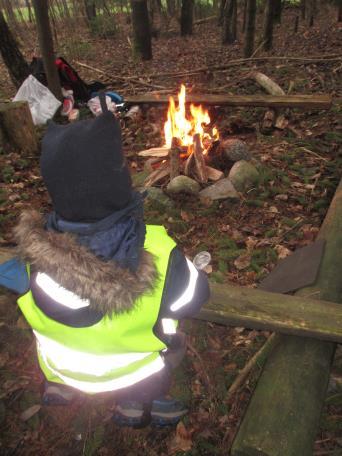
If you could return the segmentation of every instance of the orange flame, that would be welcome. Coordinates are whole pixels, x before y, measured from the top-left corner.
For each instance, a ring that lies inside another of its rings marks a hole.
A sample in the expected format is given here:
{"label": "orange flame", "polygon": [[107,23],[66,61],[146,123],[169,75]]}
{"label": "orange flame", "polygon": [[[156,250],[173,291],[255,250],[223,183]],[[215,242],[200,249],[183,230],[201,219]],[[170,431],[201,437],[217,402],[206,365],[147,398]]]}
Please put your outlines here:
{"label": "orange flame", "polygon": [[185,86],[181,85],[180,91],[178,95],[178,106],[177,108],[173,97],[169,97],[169,106],[167,116],[167,120],[164,125],[165,143],[166,147],[171,147],[172,139],[174,137],[178,138],[182,146],[187,146],[189,151],[189,149],[193,143],[193,135],[199,133],[203,147],[206,149],[205,145],[206,139],[212,141],[218,139],[219,135],[217,129],[214,127],[210,133],[204,131],[203,125],[209,125],[211,121],[207,110],[204,110],[201,105],[197,106],[190,104],[190,116],[187,118],[185,106]]}

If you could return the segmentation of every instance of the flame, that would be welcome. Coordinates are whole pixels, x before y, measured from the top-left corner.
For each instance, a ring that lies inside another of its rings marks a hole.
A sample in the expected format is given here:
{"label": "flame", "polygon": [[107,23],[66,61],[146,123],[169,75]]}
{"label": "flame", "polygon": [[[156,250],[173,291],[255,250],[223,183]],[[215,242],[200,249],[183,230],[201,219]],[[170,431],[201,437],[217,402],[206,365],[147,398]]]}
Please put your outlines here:
{"label": "flame", "polygon": [[176,105],[173,97],[169,97],[169,106],[167,116],[167,120],[164,125],[165,146],[171,148],[172,138],[175,137],[179,139],[181,145],[186,146],[190,149],[193,143],[193,135],[197,133],[200,135],[202,145],[204,149],[204,153],[206,153],[206,143],[211,142],[219,137],[217,129],[214,127],[211,132],[205,132],[203,126],[209,125],[211,121],[207,110],[204,110],[201,105],[197,106],[190,104],[190,116],[187,117],[185,106],[185,97],[186,93],[185,86],[181,85],[180,91],[178,95],[178,108]]}

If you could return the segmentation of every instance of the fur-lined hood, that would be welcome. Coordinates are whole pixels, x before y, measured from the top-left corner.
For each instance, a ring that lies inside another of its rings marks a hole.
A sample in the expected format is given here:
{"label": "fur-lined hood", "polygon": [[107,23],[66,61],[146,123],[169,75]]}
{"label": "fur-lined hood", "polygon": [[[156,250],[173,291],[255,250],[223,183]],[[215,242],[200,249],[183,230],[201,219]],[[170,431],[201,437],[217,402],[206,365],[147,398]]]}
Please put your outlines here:
{"label": "fur-lined hood", "polygon": [[43,217],[37,211],[29,210],[22,213],[18,224],[14,230],[15,239],[18,244],[18,253],[21,259],[33,266],[35,270],[44,272],[65,288],[73,292],[83,299],[89,299],[91,308],[106,314],[118,313],[132,308],[136,299],[141,295],[152,290],[157,279],[157,273],[152,254],[144,250],[141,256],[141,261],[136,273],[131,272],[118,266],[114,261],[103,261],[97,257],[88,249],[78,243],[73,234],[45,230]]}

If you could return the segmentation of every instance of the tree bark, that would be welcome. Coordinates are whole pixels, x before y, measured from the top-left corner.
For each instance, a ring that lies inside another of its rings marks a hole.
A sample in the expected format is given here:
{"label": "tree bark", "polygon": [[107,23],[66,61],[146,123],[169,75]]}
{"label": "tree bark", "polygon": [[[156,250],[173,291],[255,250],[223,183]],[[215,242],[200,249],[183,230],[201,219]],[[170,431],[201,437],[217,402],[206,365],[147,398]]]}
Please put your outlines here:
{"label": "tree bark", "polygon": [[[235,15],[236,7],[236,0],[226,0],[224,15],[222,35],[222,44],[233,44],[236,39],[236,13]],[[234,22],[235,19],[235,24]]]}
{"label": "tree bark", "polygon": [[273,39],[273,30],[274,14],[274,10],[275,0],[267,0],[266,8],[265,13],[264,29],[263,34],[263,47],[265,51],[269,51],[272,47]]}
{"label": "tree bark", "polygon": [[192,35],[193,31],[193,18],[194,0],[182,0],[181,15],[181,36],[185,36]]}
{"label": "tree bark", "polygon": [[134,48],[134,52],[138,55],[144,60],[148,60],[152,59],[152,55],[151,34],[149,18],[147,4],[147,0],[131,0],[132,14],[133,38]]}
{"label": "tree bark", "polygon": [[56,65],[55,64],[55,56],[53,46],[53,41],[49,19],[48,12],[48,3],[43,0],[33,0],[33,4],[36,18],[38,37],[45,70],[49,88],[56,98],[60,100],[62,99],[61,87]]}
{"label": "tree bark", "polygon": [[246,26],[247,10],[247,0],[243,0],[243,15],[242,26],[242,30],[241,28],[242,33],[245,33]]}
{"label": "tree bark", "polygon": [[275,0],[274,5],[274,22],[279,24],[281,23],[282,5],[282,0]]}
{"label": "tree bark", "polygon": [[338,5],[337,20],[338,22],[342,22],[342,1],[340,0],[339,1]]}
{"label": "tree bark", "polygon": [[255,25],[256,17],[256,0],[247,0],[247,12],[246,29],[245,33],[244,54],[245,57],[249,57],[252,55],[254,48]]}
{"label": "tree bark", "polygon": [[218,25],[223,25],[224,17],[224,13],[226,4],[227,3],[225,2],[229,0],[221,0],[220,3],[219,13],[218,20]]}
{"label": "tree bark", "polygon": [[300,4],[301,16],[302,20],[305,20],[306,16],[306,0],[300,0]]}
{"label": "tree bark", "polygon": [[[294,455],[313,456],[313,447],[329,377],[329,372],[335,349],[335,344],[312,339],[287,336],[279,336],[278,344],[268,359],[253,395],[249,406],[232,447],[231,456],[257,454],[290,456]],[[296,297],[313,297],[342,304],[342,283],[340,275],[342,267],[342,238],[341,231],[342,209],[342,180],[338,187],[318,236],[318,238],[326,240],[325,250],[315,286],[305,288],[296,293]]]}
{"label": "tree bark", "polygon": [[84,0],[84,3],[86,16],[89,22],[90,22],[96,18],[96,9],[95,0]]}
{"label": "tree bark", "polygon": [[12,149],[16,149],[26,154],[32,155],[36,153],[38,148],[36,133],[28,103],[21,101],[16,102],[6,103],[0,103],[0,127],[1,135],[4,139],[6,144]]}
{"label": "tree bark", "polygon": [[26,78],[29,74],[29,69],[28,65],[19,49],[17,44],[9,28],[1,10],[0,11],[0,49],[1,55],[7,68],[9,72],[10,77],[14,85],[18,88]]}

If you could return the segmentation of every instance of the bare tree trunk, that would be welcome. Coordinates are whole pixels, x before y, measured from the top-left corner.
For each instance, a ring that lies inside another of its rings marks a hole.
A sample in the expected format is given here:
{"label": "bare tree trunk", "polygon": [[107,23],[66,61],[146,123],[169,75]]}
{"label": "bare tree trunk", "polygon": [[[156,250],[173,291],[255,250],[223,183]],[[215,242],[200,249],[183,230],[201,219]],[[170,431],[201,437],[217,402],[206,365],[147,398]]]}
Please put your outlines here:
{"label": "bare tree trunk", "polygon": [[242,29],[242,33],[245,33],[246,24],[247,10],[247,0],[243,0],[243,14]]}
{"label": "bare tree trunk", "polygon": [[317,7],[316,0],[306,0],[307,12],[307,20],[309,27],[312,27],[314,24],[314,18],[316,14],[316,9]]}
{"label": "bare tree trunk", "polygon": [[169,16],[172,17],[175,15],[176,7],[175,0],[166,0],[167,7],[167,11]]}
{"label": "bare tree trunk", "polygon": [[64,15],[68,18],[70,18],[70,14],[67,2],[65,1],[67,0],[62,0],[63,9],[64,11]]}
{"label": "bare tree trunk", "polygon": [[225,12],[224,14],[226,4],[226,0],[221,0],[220,2],[220,6],[218,20],[218,25],[223,25],[224,17]]}
{"label": "bare tree trunk", "polygon": [[134,51],[144,60],[148,60],[152,59],[151,33],[148,12],[147,4],[147,0],[131,0],[132,14],[133,35],[134,47]]}
{"label": "bare tree trunk", "polygon": [[339,0],[338,9],[338,15],[337,20],[338,22],[342,22],[342,1],[340,0]]}
{"label": "bare tree trunk", "polygon": [[246,28],[245,35],[244,52],[244,56],[247,58],[251,56],[253,52],[254,48],[255,23],[256,19],[256,0],[247,0],[247,13]]}
{"label": "bare tree trunk", "polygon": [[194,0],[182,0],[181,15],[181,36],[192,35],[193,31],[193,16],[194,4]]}
{"label": "bare tree trunk", "polygon": [[0,9],[0,52],[6,66],[9,72],[10,77],[14,85],[18,88],[21,84],[26,78],[29,74],[29,69],[27,64],[22,54],[19,49],[17,44],[7,24],[3,14]]}
{"label": "bare tree trunk", "polygon": [[274,11],[274,0],[267,0],[266,8],[265,13],[264,32],[263,33],[263,46],[264,50],[268,51],[272,48],[273,34]]}
{"label": "bare tree trunk", "polygon": [[85,8],[86,16],[89,22],[91,22],[96,16],[96,9],[95,0],[84,0],[84,4]]}
{"label": "bare tree trunk", "polygon": [[222,35],[222,44],[231,44],[235,42],[236,36],[236,22],[234,23],[234,18],[236,20],[236,14],[233,13],[236,11],[236,0],[226,0],[225,8],[224,13],[224,17]]}
{"label": "bare tree trunk", "polygon": [[300,0],[301,17],[303,21],[304,19],[305,21],[306,13],[306,0]]}
{"label": "bare tree trunk", "polygon": [[281,23],[282,5],[282,0],[275,0],[274,5],[274,22],[279,24]]}
{"label": "bare tree trunk", "polygon": [[31,8],[30,0],[25,0],[25,4],[28,11],[29,22],[32,23],[33,21],[32,9]]}
{"label": "bare tree trunk", "polygon": [[62,96],[60,82],[55,61],[55,57],[53,45],[53,41],[49,19],[47,2],[43,0],[33,0],[33,5],[35,13],[39,43],[49,88],[56,97],[61,100]]}

